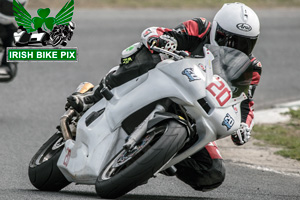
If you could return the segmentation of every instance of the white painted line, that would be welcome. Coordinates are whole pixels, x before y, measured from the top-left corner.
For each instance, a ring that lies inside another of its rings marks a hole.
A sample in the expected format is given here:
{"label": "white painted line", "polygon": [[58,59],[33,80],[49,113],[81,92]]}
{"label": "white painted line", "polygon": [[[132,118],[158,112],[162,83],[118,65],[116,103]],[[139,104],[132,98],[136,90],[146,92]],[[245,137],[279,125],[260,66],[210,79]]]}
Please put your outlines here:
{"label": "white painted line", "polygon": [[265,167],[258,166],[249,164],[241,163],[233,163],[239,166],[247,167],[250,168],[259,170],[269,172],[271,172],[284,175],[289,176],[300,177],[300,174],[295,172],[296,173],[292,172],[286,172],[280,171]]}
{"label": "white painted line", "polygon": [[294,102],[289,102],[275,105],[274,108],[270,109],[269,109],[254,111],[254,118],[255,124],[272,124],[288,122],[290,119],[290,117],[291,116],[283,114],[289,111],[289,109],[296,109],[300,108],[300,101],[292,101]]}

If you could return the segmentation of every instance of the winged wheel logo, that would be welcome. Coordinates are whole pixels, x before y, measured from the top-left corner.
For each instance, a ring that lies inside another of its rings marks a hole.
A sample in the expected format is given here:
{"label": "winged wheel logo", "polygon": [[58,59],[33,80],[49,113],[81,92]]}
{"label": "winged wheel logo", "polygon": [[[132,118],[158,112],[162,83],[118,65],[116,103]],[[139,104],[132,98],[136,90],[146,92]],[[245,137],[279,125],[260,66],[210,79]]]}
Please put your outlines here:
{"label": "winged wheel logo", "polygon": [[50,13],[51,12],[49,8],[41,9],[43,8],[37,9],[37,13],[39,17],[34,17],[32,18],[31,16],[18,0],[14,0],[13,3],[13,8],[15,19],[18,25],[18,26],[22,26],[26,29],[28,33],[33,32],[41,28],[45,31],[52,31],[54,25],[67,25],[72,19],[74,8],[74,0],[69,0],[63,7],[56,15],[55,17],[48,17]]}
{"label": "winged wheel logo", "polygon": [[[49,17],[51,10],[48,8],[41,8],[37,10],[37,17],[32,17],[29,13],[18,0],[13,0],[13,10],[16,21],[18,25],[18,31],[14,33],[14,39],[16,46],[26,46],[34,44],[40,43],[44,46],[49,45],[55,46],[59,45],[66,46],[68,41],[72,38],[75,27],[75,23],[71,21],[73,16],[74,6],[74,0],[69,0],[63,7],[56,15],[55,17]],[[36,31],[39,33],[32,33]]]}

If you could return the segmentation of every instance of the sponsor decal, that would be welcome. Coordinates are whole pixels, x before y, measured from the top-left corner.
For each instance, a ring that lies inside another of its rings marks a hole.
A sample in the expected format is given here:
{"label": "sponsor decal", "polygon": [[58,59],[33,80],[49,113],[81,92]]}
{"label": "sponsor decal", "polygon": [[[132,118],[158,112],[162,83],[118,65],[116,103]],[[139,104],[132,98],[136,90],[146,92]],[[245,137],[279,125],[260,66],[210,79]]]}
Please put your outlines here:
{"label": "sponsor decal", "polygon": [[133,50],[135,46],[133,45],[129,47],[124,50],[128,52]]}
{"label": "sponsor decal", "polygon": [[236,114],[238,113],[238,110],[236,105],[234,105],[233,108]]}
{"label": "sponsor decal", "polygon": [[229,113],[227,113],[226,116],[225,116],[223,121],[222,124],[224,126],[227,128],[227,131],[231,129],[235,122],[233,118],[231,117]]}
{"label": "sponsor decal", "polygon": [[[74,8],[74,0],[69,0],[53,18],[49,16],[51,12],[50,8],[39,8],[37,11],[37,16],[32,16],[23,6],[18,0],[13,0],[13,7],[15,19],[19,29],[14,34],[14,41],[17,48],[7,48],[7,62],[26,61],[77,61],[78,54],[76,46],[67,49],[60,47],[55,46],[67,46],[68,43],[72,38],[75,28],[75,24],[72,20]],[[53,46],[48,48],[39,48],[39,46],[47,46],[49,45]]]}
{"label": "sponsor decal", "polygon": [[191,82],[197,80],[201,80],[194,72],[193,68],[186,68],[186,70],[185,68],[183,72],[182,70],[182,74],[188,77],[189,81]]}
{"label": "sponsor decal", "polygon": [[132,62],[133,61],[132,57],[126,57],[128,58],[123,58],[121,62],[123,63],[121,64],[128,64]]}
{"label": "sponsor decal", "polygon": [[205,72],[206,72],[206,66],[205,66],[201,63],[199,63],[198,66],[199,67]]}
{"label": "sponsor decal", "polygon": [[147,29],[144,34],[143,36],[146,37],[147,36],[151,33],[152,33],[151,29]]}
{"label": "sponsor decal", "polygon": [[67,167],[70,159],[71,153],[71,149],[67,148],[67,153],[64,159],[63,165]]}
{"label": "sponsor decal", "polygon": [[248,24],[244,23],[240,23],[236,25],[237,28],[242,31],[248,32],[252,30],[252,27]]}

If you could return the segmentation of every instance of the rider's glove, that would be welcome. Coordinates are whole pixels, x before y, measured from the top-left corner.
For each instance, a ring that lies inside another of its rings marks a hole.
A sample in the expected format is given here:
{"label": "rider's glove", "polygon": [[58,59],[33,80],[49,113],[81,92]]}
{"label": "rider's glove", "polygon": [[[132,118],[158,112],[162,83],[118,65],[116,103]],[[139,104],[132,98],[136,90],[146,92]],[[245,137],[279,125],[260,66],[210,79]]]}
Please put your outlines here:
{"label": "rider's glove", "polygon": [[158,37],[150,37],[147,42],[150,45],[148,46],[152,46],[153,45],[167,50],[173,52],[177,49],[177,40],[175,38],[168,35],[162,35]]}
{"label": "rider's glove", "polygon": [[238,145],[242,145],[246,143],[250,138],[251,134],[251,130],[247,124],[242,122],[239,129],[233,134],[232,133],[231,138],[234,143],[234,144]]}

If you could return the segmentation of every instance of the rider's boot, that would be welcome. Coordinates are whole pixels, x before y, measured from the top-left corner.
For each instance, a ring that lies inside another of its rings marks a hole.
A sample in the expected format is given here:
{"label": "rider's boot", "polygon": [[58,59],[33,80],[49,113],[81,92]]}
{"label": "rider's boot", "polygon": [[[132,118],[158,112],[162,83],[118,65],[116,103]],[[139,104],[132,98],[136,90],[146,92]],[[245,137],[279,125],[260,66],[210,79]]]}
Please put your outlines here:
{"label": "rider's boot", "polygon": [[[103,87],[103,79],[98,86],[98,87],[91,86],[92,84],[87,82],[81,83],[75,92],[67,98],[67,103],[66,108],[69,108],[69,106],[72,106],[76,111],[80,113],[85,111],[93,105],[99,101],[103,98],[102,94],[100,92]],[[87,90],[82,90],[79,88],[83,85],[90,85],[86,88],[90,88]]]}
{"label": "rider's boot", "polygon": [[72,107],[79,113],[86,111],[89,108],[95,103],[101,99],[103,97],[99,97],[100,93],[98,93],[98,88],[100,87],[94,87],[94,85],[88,82],[85,82],[81,83],[73,94],[68,97],[67,96],[67,100],[66,109],[70,107],[71,106]]}
{"label": "rider's boot", "polygon": [[[83,92],[79,92],[80,89],[78,89],[80,86],[76,89],[79,91],[77,91],[68,97],[67,98],[67,102],[66,109],[70,106],[72,106],[76,111],[80,113],[85,111],[103,98],[103,94],[105,97],[105,93],[101,94],[101,90],[105,87],[106,87],[106,89],[110,90],[117,86],[117,85],[112,77],[115,70],[112,70],[112,71],[108,73],[104,79],[103,78],[98,86],[99,87],[91,88],[90,89]],[[105,80],[105,84],[103,84],[104,82]]]}

